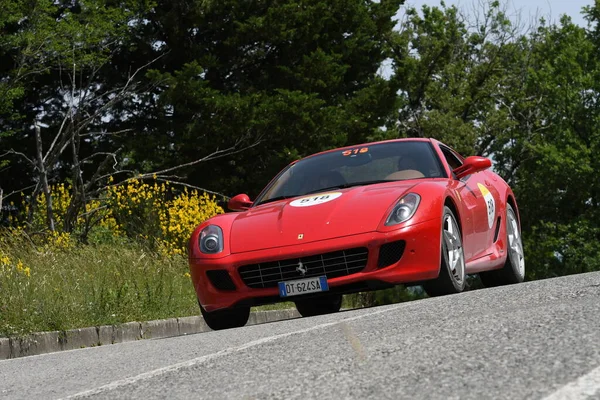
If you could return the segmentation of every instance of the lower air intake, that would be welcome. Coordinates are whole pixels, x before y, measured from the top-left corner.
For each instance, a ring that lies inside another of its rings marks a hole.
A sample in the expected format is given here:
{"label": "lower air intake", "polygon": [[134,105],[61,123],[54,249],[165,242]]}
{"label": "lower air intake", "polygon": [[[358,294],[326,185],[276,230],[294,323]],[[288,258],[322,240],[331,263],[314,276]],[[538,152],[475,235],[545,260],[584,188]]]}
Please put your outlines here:
{"label": "lower air intake", "polygon": [[235,284],[233,282],[229,274],[226,270],[208,270],[206,272],[207,276],[211,283],[216,289],[225,291],[229,291],[236,290]]}
{"label": "lower air intake", "polygon": [[391,265],[399,261],[401,258],[405,249],[405,241],[402,240],[398,241],[392,242],[384,244],[380,247],[378,263],[378,268],[383,268]]}

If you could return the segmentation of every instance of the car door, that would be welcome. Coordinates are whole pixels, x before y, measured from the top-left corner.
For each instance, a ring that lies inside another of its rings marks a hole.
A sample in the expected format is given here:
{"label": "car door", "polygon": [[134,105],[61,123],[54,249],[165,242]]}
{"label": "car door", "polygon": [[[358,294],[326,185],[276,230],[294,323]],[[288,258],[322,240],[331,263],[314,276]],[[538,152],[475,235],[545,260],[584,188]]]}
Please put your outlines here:
{"label": "car door", "polygon": [[[451,177],[454,181],[452,186],[455,191],[460,202],[459,208],[461,213],[461,217],[463,233],[463,246],[466,260],[468,261],[476,259],[486,254],[489,247],[488,210],[492,209],[492,215],[495,211],[495,203],[493,196],[490,203],[490,191],[485,183],[485,175],[481,173],[475,173],[462,178],[459,181],[454,175]],[[453,170],[462,165],[463,162],[461,157],[448,147],[441,145],[439,146],[451,170]]]}
{"label": "car door", "polygon": [[490,171],[484,171],[476,174],[478,189],[485,201],[485,205],[486,217],[478,221],[481,226],[478,228],[486,232],[484,246],[484,255],[492,252],[491,247],[495,241],[498,229],[498,226],[501,222],[499,210],[500,209],[501,201],[498,190],[494,184],[494,180]]}

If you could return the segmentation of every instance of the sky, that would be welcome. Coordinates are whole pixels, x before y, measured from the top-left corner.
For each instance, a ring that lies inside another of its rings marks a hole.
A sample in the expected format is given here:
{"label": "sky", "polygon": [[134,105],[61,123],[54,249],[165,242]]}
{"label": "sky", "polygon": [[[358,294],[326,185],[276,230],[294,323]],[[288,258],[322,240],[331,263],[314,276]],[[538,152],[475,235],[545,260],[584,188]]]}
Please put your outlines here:
{"label": "sky", "polygon": [[[586,23],[581,12],[582,7],[593,4],[593,0],[500,0],[500,3],[508,5],[508,15],[515,15],[520,14],[524,20],[528,20],[532,19],[537,20],[536,16],[543,17],[549,22],[558,22],[562,14],[567,14],[572,18],[573,22],[585,28]],[[459,8],[469,10],[477,7],[481,0],[445,0],[446,6],[455,5]],[[441,0],[406,0],[404,7],[408,5],[413,6],[419,9],[425,4],[431,6],[439,6]]]}

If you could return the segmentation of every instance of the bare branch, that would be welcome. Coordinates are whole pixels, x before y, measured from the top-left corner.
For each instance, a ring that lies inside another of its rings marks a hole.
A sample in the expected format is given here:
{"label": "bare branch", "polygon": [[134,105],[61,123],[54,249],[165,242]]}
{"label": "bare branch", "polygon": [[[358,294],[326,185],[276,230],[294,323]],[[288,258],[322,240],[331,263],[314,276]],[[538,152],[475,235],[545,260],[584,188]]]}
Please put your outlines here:
{"label": "bare branch", "polygon": [[263,139],[258,139],[253,143],[245,147],[235,150],[239,142],[228,148],[223,150],[218,150],[206,156],[187,163],[185,163],[158,171],[142,174],[137,178],[145,178],[150,177],[154,175],[161,175],[183,168],[188,167],[204,162],[211,160],[220,158],[236,154],[254,147],[261,143]]}
{"label": "bare branch", "polygon": [[[100,176],[95,181],[99,181],[122,174],[134,174],[137,172],[133,170],[119,170],[114,172],[113,172]],[[107,184],[104,188],[116,187],[121,185],[131,180],[135,179],[136,178],[129,178],[121,182],[108,185]]]}
{"label": "bare branch", "polygon": [[55,146],[58,140],[62,135],[65,124],[68,119],[68,114],[64,117],[58,132],[53,140],[49,149],[43,159],[44,161],[45,162],[51,153]]}
{"label": "bare branch", "polygon": [[103,112],[112,107],[117,103],[122,100],[127,91],[132,85],[132,83],[135,78],[140,72],[166,55],[166,53],[160,55],[142,66],[136,69],[129,77],[125,84],[120,88],[115,89],[113,92],[116,93],[114,97],[109,100],[92,114],[86,118],[82,119],[82,120],[77,129],[81,132],[84,129],[93,121],[103,114]]}
{"label": "bare branch", "polygon": [[103,209],[105,209],[109,206],[103,205],[105,206],[100,206],[92,209],[83,213],[78,215],[78,219],[80,217],[86,218],[84,217],[90,216],[94,214]]}
{"label": "bare branch", "polygon": [[20,156],[23,158],[33,166],[35,167],[37,166],[36,162],[35,162],[26,156],[24,153],[13,150],[15,149],[10,149],[10,150],[0,155],[0,158],[2,158],[8,155],[12,154]]}
{"label": "bare branch", "polygon": [[24,191],[33,188],[37,186],[37,184],[32,184],[34,185],[30,185],[17,190],[15,190],[4,196],[4,199],[7,199],[12,196],[16,194],[22,193]]}
{"label": "bare branch", "polygon": [[183,182],[166,179],[157,176],[156,180],[158,181],[165,182],[194,189],[216,195],[220,196],[228,200],[230,199],[230,197],[218,192],[213,191],[203,188],[199,187],[189,184]]}
{"label": "bare branch", "polygon": [[91,187],[98,181],[102,179],[100,175],[109,165],[111,161],[114,161],[113,170],[118,162],[116,158],[118,153],[123,149],[119,148],[115,153],[106,153],[106,157],[103,161],[98,167],[93,175],[85,185],[84,190],[87,193]]}
{"label": "bare branch", "polygon": [[105,136],[116,135],[133,131],[133,129],[131,128],[126,128],[128,129],[123,129],[118,131],[110,132],[93,132],[83,133],[79,136],[83,138],[85,137],[98,136]]}
{"label": "bare branch", "polygon": [[116,157],[116,153],[110,152],[97,152],[81,160],[81,163],[85,163],[87,161],[91,160],[96,157],[101,156],[108,156],[111,158],[115,159]]}

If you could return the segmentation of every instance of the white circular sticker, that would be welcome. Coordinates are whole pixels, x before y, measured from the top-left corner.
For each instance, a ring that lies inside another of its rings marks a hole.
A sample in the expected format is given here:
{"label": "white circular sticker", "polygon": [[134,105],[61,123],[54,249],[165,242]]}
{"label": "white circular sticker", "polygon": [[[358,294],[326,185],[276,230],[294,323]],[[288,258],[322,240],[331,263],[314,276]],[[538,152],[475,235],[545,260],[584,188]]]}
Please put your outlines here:
{"label": "white circular sticker", "polygon": [[343,194],[340,192],[330,192],[332,193],[327,193],[296,199],[289,204],[294,207],[305,207],[312,206],[325,203],[333,200],[341,196]]}

